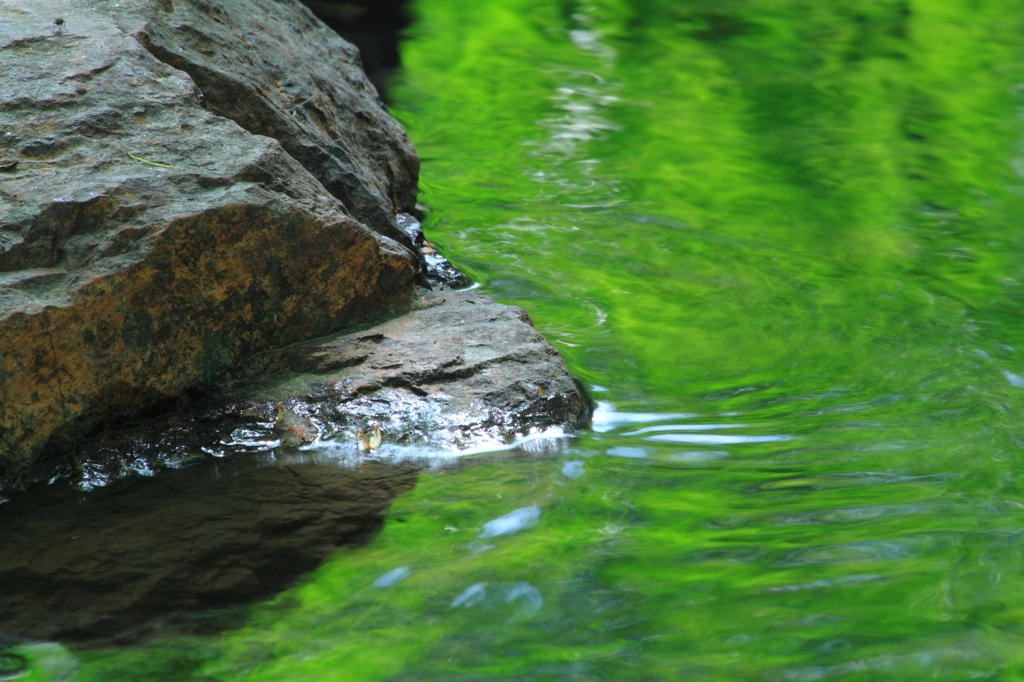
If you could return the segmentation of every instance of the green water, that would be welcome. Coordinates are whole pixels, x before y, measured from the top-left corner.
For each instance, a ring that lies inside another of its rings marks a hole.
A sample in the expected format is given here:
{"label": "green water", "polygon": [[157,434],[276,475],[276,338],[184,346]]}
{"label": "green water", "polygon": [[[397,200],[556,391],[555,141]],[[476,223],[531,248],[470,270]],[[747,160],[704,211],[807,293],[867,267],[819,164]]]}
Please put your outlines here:
{"label": "green water", "polygon": [[[430,472],[390,509],[387,528],[366,548],[338,553],[300,585],[256,610],[246,628],[217,637],[159,642],[130,651],[77,653],[45,647],[23,652],[38,662],[29,679],[54,679],[77,667],[76,680],[367,680],[1024,680],[1024,426],[1024,124],[1024,2],[1017,0],[477,0],[417,0],[394,109],[422,155],[428,235],[499,300],[523,306],[603,404],[594,426],[563,453],[485,461],[457,472]],[[524,507],[537,524],[490,538],[485,524]],[[374,588],[374,579],[407,566],[405,581]]]}

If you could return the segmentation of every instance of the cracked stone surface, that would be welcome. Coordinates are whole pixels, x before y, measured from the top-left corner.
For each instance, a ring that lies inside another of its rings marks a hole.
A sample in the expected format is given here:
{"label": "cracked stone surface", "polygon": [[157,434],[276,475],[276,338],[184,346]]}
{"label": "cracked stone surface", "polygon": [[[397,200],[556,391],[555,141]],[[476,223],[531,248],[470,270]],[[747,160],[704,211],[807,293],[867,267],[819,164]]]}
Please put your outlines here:
{"label": "cracked stone surface", "polygon": [[421,259],[395,220],[395,212],[414,210],[417,162],[405,134],[378,103],[374,89],[362,76],[355,51],[293,0],[6,0],[0,9],[0,349],[0,479],[29,474],[44,454],[69,450],[84,436],[146,410],[164,409],[186,393],[207,389],[215,378],[250,354],[407,310]]}
{"label": "cracked stone surface", "polygon": [[411,247],[394,215],[415,210],[419,160],[401,126],[386,112],[377,92],[364,73],[358,50],[315,17],[297,0],[95,0],[86,4],[117,17],[119,25],[162,62],[189,75],[200,90],[208,110],[232,120],[251,133],[279,139],[283,148],[344,204],[351,215],[378,232]]}

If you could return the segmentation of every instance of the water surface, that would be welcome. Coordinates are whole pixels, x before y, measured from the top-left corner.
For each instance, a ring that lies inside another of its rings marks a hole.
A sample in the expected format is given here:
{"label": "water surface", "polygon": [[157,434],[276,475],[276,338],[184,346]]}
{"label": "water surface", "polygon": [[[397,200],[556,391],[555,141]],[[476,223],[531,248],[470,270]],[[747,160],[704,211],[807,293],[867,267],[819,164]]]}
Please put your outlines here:
{"label": "water surface", "polygon": [[592,428],[563,453],[499,458],[457,471],[429,473],[390,509],[387,528],[366,548],[338,553],[300,585],[255,610],[246,628],[215,638],[163,641],[130,651],[74,653],[51,647],[22,652],[36,662],[31,679],[50,679],[62,665],[78,668],[76,680],[903,680],[1024,679],[1024,493],[1019,486],[1024,440],[1024,138],[1024,8],[1019,0],[744,0],[417,0],[394,109],[422,156],[428,236],[497,299],[524,307],[601,403]]}

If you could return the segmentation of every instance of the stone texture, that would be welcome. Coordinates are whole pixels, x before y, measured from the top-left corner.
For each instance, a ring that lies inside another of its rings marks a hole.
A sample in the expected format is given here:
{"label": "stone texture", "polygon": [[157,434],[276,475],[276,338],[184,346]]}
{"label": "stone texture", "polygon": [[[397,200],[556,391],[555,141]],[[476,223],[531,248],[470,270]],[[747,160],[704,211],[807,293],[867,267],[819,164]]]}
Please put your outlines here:
{"label": "stone texture", "polygon": [[245,374],[252,378],[235,394],[243,401],[234,414],[259,414],[267,424],[275,401],[319,425],[321,439],[355,446],[355,430],[376,423],[383,427],[383,453],[398,457],[432,453],[441,455],[498,448],[553,426],[567,434],[588,422],[591,410],[589,398],[567,370],[557,351],[535,330],[528,315],[517,307],[502,305],[473,291],[420,292],[415,311],[378,325],[259,354],[246,363]]}
{"label": "stone texture", "polygon": [[[186,391],[206,389],[216,377],[247,355],[401,311],[410,302],[417,265],[410,251],[381,233],[410,241],[394,222],[394,210],[413,208],[417,164],[403,132],[376,103],[373,89],[358,73],[356,53],[295,2],[272,0],[135,0],[76,2],[69,0],[7,0],[0,7],[0,318],[0,478],[18,476],[47,449],[64,450],[92,431],[148,408],[165,408]],[[54,16],[66,19],[62,31],[53,25]]]}
{"label": "stone texture", "polygon": [[[471,291],[420,291],[415,310],[389,321],[263,353],[253,356],[230,382],[192,407],[124,430],[108,431],[80,444],[70,468],[45,475],[66,474],[83,488],[101,486],[133,473],[146,474],[212,457],[244,458],[256,453],[287,455],[298,451],[328,454],[339,464],[359,467],[369,460],[416,462],[422,466],[452,465],[460,455],[509,449],[534,453],[563,446],[575,429],[589,422],[592,405],[588,396],[568,372],[560,356],[533,327],[526,313]],[[382,445],[369,453],[356,440],[357,429],[370,434],[376,424],[381,427]]]}
{"label": "stone texture", "polygon": [[399,47],[404,32],[411,22],[410,0],[300,0],[322,20],[346,40],[351,42],[359,48],[364,69],[383,98],[387,99],[386,89],[392,76],[398,71],[401,61]]}
{"label": "stone texture", "polygon": [[253,134],[277,138],[285,150],[315,176],[327,190],[342,201],[352,216],[379,232],[411,247],[395,221],[395,213],[415,210],[419,161],[402,128],[384,109],[376,91],[363,72],[357,48],[342,39],[296,0],[126,0],[113,3],[106,0],[92,4],[117,16],[121,27],[163,62],[189,74],[201,91],[208,109],[232,120]]}
{"label": "stone texture", "polygon": [[[213,617],[210,611],[267,597],[291,584],[299,574],[313,568],[338,547],[365,542],[383,526],[382,512],[396,495],[414,486],[416,468],[368,462],[358,469],[345,469],[298,454],[269,466],[257,459],[216,460],[175,471],[166,471],[152,479],[128,479],[85,494],[64,486],[43,487],[0,507],[0,636],[57,640],[87,644],[130,644],[149,636],[214,630],[234,623]],[[201,619],[188,619],[189,612],[203,613]]]}

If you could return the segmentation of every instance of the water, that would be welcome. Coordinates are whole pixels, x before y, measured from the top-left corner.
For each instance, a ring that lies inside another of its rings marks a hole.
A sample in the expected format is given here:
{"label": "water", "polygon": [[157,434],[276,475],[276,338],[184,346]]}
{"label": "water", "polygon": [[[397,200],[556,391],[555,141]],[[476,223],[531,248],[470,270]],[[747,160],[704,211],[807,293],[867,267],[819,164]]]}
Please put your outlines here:
{"label": "water", "polygon": [[[1024,679],[1024,492],[1017,483],[1024,445],[1024,126],[1024,13],[1018,0],[881,0],[705,2],[701,0],[417,0],[394,107],[422,156],[428,236],[499,300],[524,307],[601,402],[593,427],[562,453],[488,460],[459,471],[430,472],[390,509],[386,528],[367,548],[337,553],[303,583],[254,610],[245,628],[214,637],[160,641],[132,650],[74,652],[75,680],[903,680]],[[16,650],[33,664],[30,680],[66,678],[69,652],[37,647]]]}

